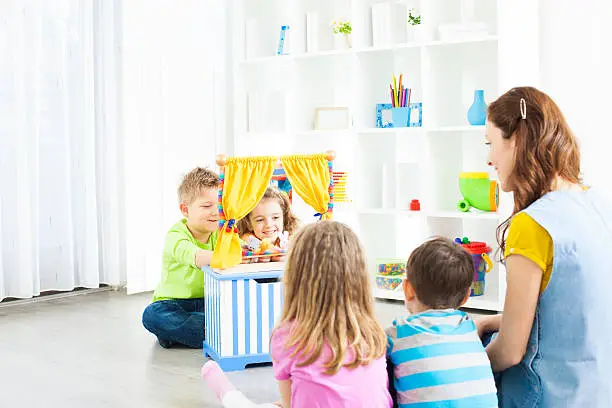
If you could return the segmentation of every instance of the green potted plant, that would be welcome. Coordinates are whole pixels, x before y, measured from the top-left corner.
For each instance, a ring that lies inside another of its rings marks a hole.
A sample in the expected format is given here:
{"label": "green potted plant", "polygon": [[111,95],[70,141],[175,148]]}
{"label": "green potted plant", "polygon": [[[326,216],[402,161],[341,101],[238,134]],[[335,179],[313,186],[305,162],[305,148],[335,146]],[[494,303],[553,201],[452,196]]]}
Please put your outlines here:
{"label": "green potted plant", "polygon": [[417,10],[413,8],[408,11],[408,24],[412,26],[416,26],[421,24],[421,16],[417,11]]}
{"label": "green potted plant", "polygon": [[416,41],[422,42],[431,40],[431,31],[427,26],[423,24],[422,17],[419,11],[414,8],[408,9],[407,30],[407,42]]}
{"label": "green potted plant", "polygon": [[330,26],[332,29],[334,37],[334,49],[347,49],[352,47],[352,26],[350,20],[344,20],[341,19],[337,20],[331,20]]}

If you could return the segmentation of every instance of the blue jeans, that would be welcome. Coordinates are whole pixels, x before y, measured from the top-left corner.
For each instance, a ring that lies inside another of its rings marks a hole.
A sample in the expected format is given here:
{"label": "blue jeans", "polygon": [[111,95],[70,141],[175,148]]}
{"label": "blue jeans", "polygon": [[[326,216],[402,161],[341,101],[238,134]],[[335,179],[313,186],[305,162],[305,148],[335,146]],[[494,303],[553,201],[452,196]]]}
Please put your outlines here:
{"label": "blue jeans", "polygon": [[196,298],[194,299],[184,299],[162,300],[154,302],[145,308],[143,313],[142,322],[145,328],[156,336],[161,343],[178,343],[191,348],[202,348],[204,339],[204,298]]}

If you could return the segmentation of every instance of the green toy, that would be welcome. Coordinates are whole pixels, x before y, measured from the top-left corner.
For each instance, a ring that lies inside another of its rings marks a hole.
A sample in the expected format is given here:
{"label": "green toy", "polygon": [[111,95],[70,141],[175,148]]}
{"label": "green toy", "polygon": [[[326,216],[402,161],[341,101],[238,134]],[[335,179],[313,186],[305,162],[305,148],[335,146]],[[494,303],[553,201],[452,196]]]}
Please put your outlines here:
{"label": "green toy", "polygon": [[467,212],[473,207],[483,211],[497,211],[499,199],[499,192],[497,182],[489,179],[488,173],[484,172],[462,172],[459,176],[459,188],[462,195],[463,199],[458,202],[457,206],[460,211]]}

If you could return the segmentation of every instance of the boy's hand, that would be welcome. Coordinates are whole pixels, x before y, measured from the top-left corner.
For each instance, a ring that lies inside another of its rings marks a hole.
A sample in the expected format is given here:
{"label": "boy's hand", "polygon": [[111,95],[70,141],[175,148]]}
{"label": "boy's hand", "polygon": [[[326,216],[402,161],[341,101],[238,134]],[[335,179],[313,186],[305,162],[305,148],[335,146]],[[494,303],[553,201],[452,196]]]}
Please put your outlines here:
{"label": "boy's hand", "polygon": [[213,251],[199,249],[196,253],[195,256],[195,263],[198,268],[202,268],[204,266],[209,266],[211,262],[212,258]]}

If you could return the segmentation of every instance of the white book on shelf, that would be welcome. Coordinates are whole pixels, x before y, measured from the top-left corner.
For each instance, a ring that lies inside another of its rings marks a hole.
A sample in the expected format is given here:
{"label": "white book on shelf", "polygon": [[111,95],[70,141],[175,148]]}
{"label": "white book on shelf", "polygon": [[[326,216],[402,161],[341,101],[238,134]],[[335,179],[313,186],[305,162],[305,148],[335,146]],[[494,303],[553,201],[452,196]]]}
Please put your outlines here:
{"label": "white book on shelf", "polygon": [[319,28],[318,13],[308,12],[306,15],[306,52],[310,53],[319,51]]}
{"label": "white book on shelf", "polygon": [[406,41],[406,28],[407,22],[406,15],[406,6],[395,1],[388,1],[373,4],[371,9],[372,17],[372,43],[374,47],[385,46]]}
{"label": "white book on shelf", "polygon": [[390,21],[390,3],[388,2],[374,3],[371,8],[372,24],[372,38],[374,47],[387,45],[391,42]]}
{"label": "white book on shelf", "polygon": [[405,5],[401,3],[396,1],[392,1],[390,5],[390,36],[391,42],[395,44],[400,43],[406,42],[407,38],[406,31],[407,33],[407,9]]}

